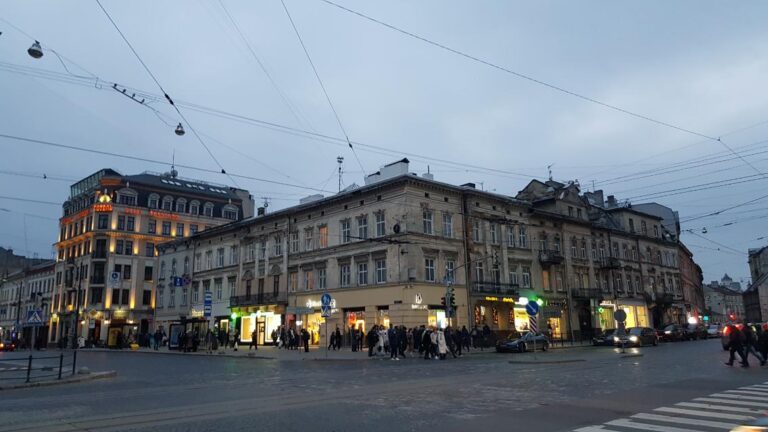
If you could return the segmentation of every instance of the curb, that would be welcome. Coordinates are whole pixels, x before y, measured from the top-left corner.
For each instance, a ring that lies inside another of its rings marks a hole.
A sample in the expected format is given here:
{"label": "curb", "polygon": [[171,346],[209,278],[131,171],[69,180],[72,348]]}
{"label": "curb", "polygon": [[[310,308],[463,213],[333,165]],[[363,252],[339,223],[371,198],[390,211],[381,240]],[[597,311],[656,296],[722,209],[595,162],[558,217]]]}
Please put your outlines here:
{"label": "curb", "polygon": [[542,360],[538,361],[530,360],[517,361],[511,360],[507,362],[510,364],[566,364],[573,363],[586,362],[586,359],[565,359],[561,360]]}
{"label": "curb", "polygon": [[118,375],[116,371],[106,371],[104,372],[96,372],[88,374],[76,375],[73,377],[65,378],[61,380],[55,380],[5,385],[0,385],[0,391],[5,390],[39,387],[43,387],[90,381],[99,379],[112,378]]}
{"label": "curb", "polygon": [[637,353],[635,354],[624,354],[619,357],[622,358],[629,358],[638,357],[642,357],[645,355],[641,353]]}

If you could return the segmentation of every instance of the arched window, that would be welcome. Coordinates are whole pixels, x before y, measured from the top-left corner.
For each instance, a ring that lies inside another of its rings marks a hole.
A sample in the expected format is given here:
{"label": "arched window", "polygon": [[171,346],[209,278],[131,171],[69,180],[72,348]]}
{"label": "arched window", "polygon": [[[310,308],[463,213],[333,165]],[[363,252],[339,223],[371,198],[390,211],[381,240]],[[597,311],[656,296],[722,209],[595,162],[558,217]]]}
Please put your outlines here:
{"label": "arched window", "polygon": [[176,202],[176,212],[181,213],[185,213],[186,211],[186,199],[182,198],[178,198]]}
{"label": "arched window", "polygon": [[174,257],[172,260],[171,267],[171,276],[176,276],[177,261]]}
{"label": "arched window", "polygon": [[173,203],[173,198],[170,196],[165,196],[163,199],[162,205],[162,209],[166,211],[172,211]]}
{"label": "arched window", "polygon": [[226,205],[222,210],[222,217],[232,220],[237,220],[239,212],[237,207],[233,205]]}
{"label": "arched window", "polygon": [[138,192],[128,188],[124,188],[117,191],[117,203],[126,205],[135,206],[137,205],[137,200]]}
{"label": "arched window", "polygon": [[189,274],[189,265],[190,261],[188,256],[187,255],[184,259],[184,274],[187,275]]}
{"label": "arched window", "polygon": [[190,202],[189,210],[190,214],[194,215],[198,215],[199,213],[199,208],[200,204],[198,201],[194,200]]}
{"label": "arched window", "polygon": [[148,203],[148,207],[151,209],[155,209],[159,208],[159,200],[160,198],[158,194],[149,194]]}
{"label": "arched window", "polygon": [[210,217],[214,217],[213,216],[214,205],[212,203],[208,202],[204,204],[204,216]]}

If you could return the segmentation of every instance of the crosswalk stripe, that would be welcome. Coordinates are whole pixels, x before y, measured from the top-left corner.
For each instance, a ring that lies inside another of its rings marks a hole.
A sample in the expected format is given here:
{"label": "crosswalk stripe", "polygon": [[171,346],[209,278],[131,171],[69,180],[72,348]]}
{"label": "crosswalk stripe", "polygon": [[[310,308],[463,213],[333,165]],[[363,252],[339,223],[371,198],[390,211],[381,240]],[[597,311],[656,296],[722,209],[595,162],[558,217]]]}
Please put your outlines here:
{"label": "crosswalk stripe", "polygon": [[628,419],[619,419],[607,422],[605,424],[612,426],[624,427],[649,431],[666,432],[702,432],[701,430],[658,425],[634,422]]}
{"label": "crosswalk stripe", "polygon": [[613,429],[608,429],[602,426],[597,425],[599,426],[592,426],[584,427],[577,429],[574,430],[574,432],[620,432]]}
{"label": "crosswalk stripe", "polygon": [[746,387],[741,387],[738,389],[743,390],[755,391],[757,392],[768,393],[768,388],[763,387],[751,386],[744,386]]}
{"label": "crosswalk stripe", "polygon": [[743,395],[734,394],[720,393],[715,393],[708,396],[714,397],[743,400],[764,401],[768,401],[768,397],[749,396]]}
{"label": "crosswalk stripe", "polygon": [[728,429],[729,430],[737,426],[735,423],[729,423],[706,420],[695,419],[652,414],[646,413],[639,413],[630,417],[646,420],[649,420],[663,422],[685,424]]}
{"label": "crosswalk stripe", "polygon": [[757,407],[761,407],[765,408],[768,407],[768,402],[758,402],[729,399],[705,398],[695,398],[694,401],[699,402],[723,403],[728,404],[748,406]]}
{"label": "crosswalk stripe", "polygon": [[726,393],[730,393],[743,394],[755,396],[761,396],[765,397],[768,396],[768,394],[764,393],[746,390],[727,390]]}
{"label": "crosswalk stripe", "polygon": [[665,412],[677,414],[698,416],[701,417],[706,417],[722,419],[743,421],[756,419],[754,418],[756,417],[743,415],[723,413],[715,413],[689,409],[666,407],[661,407],[654,410],[655,411]]}
{"label": "crosswalk stripe", "polygon": [[698,408],[710,410],[725,411],[734,412],[738,412],[750,414],[762,414],[764,410],[757,410],[749,408],[735,407],[719,405],[700,403],[682,402],[675,405],[680,406],[694,408]]}

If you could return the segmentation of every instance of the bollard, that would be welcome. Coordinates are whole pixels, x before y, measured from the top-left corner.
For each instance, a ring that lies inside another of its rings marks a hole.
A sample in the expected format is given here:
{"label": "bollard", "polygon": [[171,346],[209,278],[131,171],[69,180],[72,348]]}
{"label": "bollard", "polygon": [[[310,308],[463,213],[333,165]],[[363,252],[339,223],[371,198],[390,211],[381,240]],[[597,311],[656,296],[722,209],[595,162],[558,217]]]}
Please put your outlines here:
{"label": "bollard", "polygon": [[73,356],[72,371],[72,375],[75,375],[76,371],[76,366],[77,350],[73,350]]}
{"label": "bollard", "polygon": [[60,380],[62,376],[63,360],[64,356],[62,352],[60,355],[59,371],[58,374],[58,379]]}
{"label": "bollard", "polygon": [[32,362],[32,360],[33,358],[31,354],[28,358],[27,374],[26,379],[26,383],[28,383],[30,382],[30,378]]}

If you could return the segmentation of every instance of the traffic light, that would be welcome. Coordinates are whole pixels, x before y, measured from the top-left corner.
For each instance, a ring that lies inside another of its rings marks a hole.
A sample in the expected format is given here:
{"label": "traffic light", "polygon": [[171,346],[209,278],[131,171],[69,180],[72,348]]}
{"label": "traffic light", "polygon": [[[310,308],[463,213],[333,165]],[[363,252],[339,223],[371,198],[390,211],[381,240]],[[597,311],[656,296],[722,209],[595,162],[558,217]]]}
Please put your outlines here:
{"label": "traffic light", "polygon": [[446,299],[445,297],[441,297],[441,304],[444,308],[446,305]]}
{"label": "traffic light", "polygon": [[456,309],[455,296],[451,295],[449,305],[450,303],[450,307],[455,310]]}

